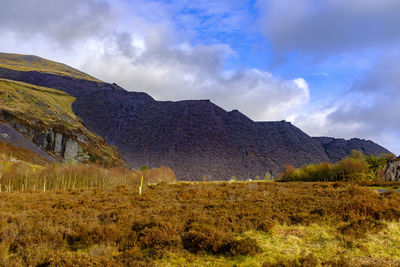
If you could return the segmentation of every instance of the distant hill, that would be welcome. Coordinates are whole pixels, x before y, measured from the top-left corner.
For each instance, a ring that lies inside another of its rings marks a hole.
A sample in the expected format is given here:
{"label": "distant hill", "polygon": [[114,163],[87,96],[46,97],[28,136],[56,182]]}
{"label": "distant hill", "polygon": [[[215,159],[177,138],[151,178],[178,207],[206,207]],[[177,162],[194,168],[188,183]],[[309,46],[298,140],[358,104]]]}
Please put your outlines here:
{"label": "distant hill", "polygon": [[369,140],[365,140],[356,138],[353,138],[349,140],[327,137],[314,137],[314,139],[321,143],[325,150],[325,151],[331,162],[336,162],[350,154],[353,150],[357,150],[361,151],[366,155],[371,155],[390,154],[391,152],[379,145]]}
{"label": "distant hill", "polygon": [[[0,78],[11,80],[62,91],[74,99],[71,103],[72,113],[66,113],[86,129],[102,137],[110,145],[117,147],[127,165],[137,169],[144,165],[151,167],[168,166],[176,172],[178,178],[184,180],[225,180],[234,177],[241,179],[270,176],[277,176],[287,164],[299,167],[306,164],[327,161],[337,161],[351,153],[352,148],[361,150],[368,155],[374,155],[390,152],[372,142],[358,139],[348,141],[330,138],[312,138],[293,125],[286,121],[272,122],[255,122],[236,110],[228,112],[207,100],[196,100],[172,102],[166,101],[157,101],[145,93],[129,92],[114,84],[109,84],[87,77],[82,73],[64,69],[63,74],[46,67],[48,71],[39,64],[37,72],[32,66],[29,70],[18,69],[5,63],[0,68]],[[64,115],[54,113],[56,118],[62,119]],[[2,57],[9,58],[0,53],[0,63]]]}

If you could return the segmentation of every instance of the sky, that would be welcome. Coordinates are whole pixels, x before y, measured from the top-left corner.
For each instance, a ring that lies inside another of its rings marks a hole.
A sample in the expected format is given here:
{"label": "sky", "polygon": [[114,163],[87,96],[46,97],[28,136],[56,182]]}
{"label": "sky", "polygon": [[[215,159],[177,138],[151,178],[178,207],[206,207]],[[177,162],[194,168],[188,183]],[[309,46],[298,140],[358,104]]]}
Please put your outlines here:
{"label": "sky", "polygon": [[1,0],[0,5],[0,51],[4,52],[36,55],[70,65],[107,82],[114,82],[128,90],[146,92],[158,100],[208,99],[227,110],[237,109],[255,121],[288,120],[311,136],[330,136],[347,139],[354,137],[373,140],[384,146],[396,154],[400,154],[400,64],[400,0],[224,0],[217,1],[193,0]]}

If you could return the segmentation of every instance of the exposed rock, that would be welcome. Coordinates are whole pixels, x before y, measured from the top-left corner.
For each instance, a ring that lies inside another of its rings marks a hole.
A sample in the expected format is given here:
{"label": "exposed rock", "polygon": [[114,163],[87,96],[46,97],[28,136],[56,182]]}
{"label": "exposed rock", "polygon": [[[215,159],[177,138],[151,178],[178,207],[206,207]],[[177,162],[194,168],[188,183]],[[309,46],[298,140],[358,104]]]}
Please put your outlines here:
{"label": "exposed rock", "polygon": [[[65,134],[58,132],[54,132],[53,128],[41,130],[31,128],[24,125],[20,123],[15,120],[8,121],[12,127],[8,126],[8,127],[13,128],[21,134],[23,135],[43,152],[44,151],[49,153],[55,156],[58,156],[66,162],[86,162],[91,158],[87,152],[86,153],[79,143],[72,138],[64,135]],[[79,137],[82,139],[82,136]]]}
{"label": "exposed rock", "polygon": [[386,167],[384,169],[384,177],[386,181],[400,181],[400,157],[398,159],[387,163]]}
{"label": "exposed rock", "polygon": [[[62,143],[63,139],[63,135],[60,133],[56,133],[55,135],[54,152],[59,155],[61,155],[61,154],[63,150]],[[47,145],[47,142],[46,143]]]}

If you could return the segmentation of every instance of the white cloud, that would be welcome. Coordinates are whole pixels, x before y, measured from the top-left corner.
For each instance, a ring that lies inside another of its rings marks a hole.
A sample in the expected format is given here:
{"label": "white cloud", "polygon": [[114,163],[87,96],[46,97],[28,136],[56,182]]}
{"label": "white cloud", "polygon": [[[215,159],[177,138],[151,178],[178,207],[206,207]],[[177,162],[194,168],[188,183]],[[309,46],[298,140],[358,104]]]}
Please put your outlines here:
{"label": "white cloud", "polygon": [[400,102],[400,67],[398,63],[400,60],[400,53],[393,52],[387,54],[376,63],[364,77],[354,83],[350,89],[345,94],[340,101],[332,102],[327,105],[308,110],[307,114],[302,114],[296,117],[296,123],[305,130],[315,135],[338,136],[346,138],[357,137],[371,139],[388,148],[395,153],[400,153],[400,134],[398,125],[400,125],[400,117],[398,111],[398,106]]}
{"label": "white cloud", "polygon": [[[238,30],[247,22],[246,14],[243,10],[247,4],[243,2],[222,1],[215,3],[199,0],[195,1],[179,0],[168,2],[135,0],[131,1],[119,0],[116,6],[107,1],[85,0],[60,1],[43,0],[33,3],[20,0],[6,0],[0,14],[7,16],[0,19],[0,32],[12,34],[12,37],[3,39],[0,48],[6,51],[35,54],[70,64],[106,81],[118,83],[128,90],[144,91],[160,100],[209,99],[226,109],[238,109],[255,120],[278,120],[290,118],[309,102],[309,92],[307,84],[303,79],[287,80],[275,76],[268,72],[256,69],[227,70],[224,66],[226,59],[236,55],[229,45],[221,43],[207,44],[193,44],[191,40],[196,32],[206,29],[210,31],[220,31],[224,27],[228,31]],[[193,21],[182,28],[181,19]],[[215,25],[220,25],[221,29],[215,29]]]}
{"label": "white cloud", "polygon": [[96,73],[106,80],[118,80],[121,85],[128,90],[145,91],[159,100],[208,99],[228,110],[238,109],[254,119],[263,120],[287,119],[307,104],[309,100],[309,90],[306,81],[302,79],[287,80],[274,76],[270,73],[254,69],[248,69],[237,71],[232,71],[228,74],[224,73],[223,64],[224,58],[232,53],[229,47],[224,45],[204,46],[191,47],[187,44],[183,46],[178,45],[173,47],[154,47],[148,48],[138,56],[129,57],[124,53],[119,53],[118,45],[114,48],[108,47],[106,53],[100,54],[84,66],[92,73]]}
{"label": "white cloud", "polygon": [[257,4],[263,15],[260,23],[265,36],[269,39],[276,50],[284,53],[292,51],[296,51],[321,57],[350,52],[358,52],[363,49],[379,48],[383,45],[389,45],[400,40],[400,17],[397,13],[400,9],[400,1],[396,0],[326,0],[322,1],[306,0],[258,0]]}

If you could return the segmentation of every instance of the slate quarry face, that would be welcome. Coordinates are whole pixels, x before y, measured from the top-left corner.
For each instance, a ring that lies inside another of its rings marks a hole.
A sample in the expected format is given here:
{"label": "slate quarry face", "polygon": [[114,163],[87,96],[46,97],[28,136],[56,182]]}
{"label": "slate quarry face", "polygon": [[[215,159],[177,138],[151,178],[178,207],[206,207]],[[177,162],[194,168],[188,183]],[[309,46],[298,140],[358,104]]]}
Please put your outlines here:
{"label": "slate quarry face", "polygon": [[[179,179],[186,180],[227,180],[232,178],[243,179],[259,177],[264,178],[266,174],[277,177],[284,167],[289,164],[298,167],[312,163],[317,163],[325,161],[332,162],[351,154],[351,148],[362,148],[363,141],[367,145],[374,144],[364,151],[367,155],[374,154],[387,153],[388,151],[374,143],[361,140],[354,146],[347,144],[345,140],[339,142],[339,151],[326,150],[318,138],[312,138],[293,125],[285,121],[273,122],[255,122],[238,111],[226,111],[207,100],[191,101],[165,102],[156,101],[146,94],[115,90],[113,91],[101,91],[78,98],[73,107],[77,115],[82,118],[85,125],[89,129],[104,137],[107,142],[118,147],[122,153],[126,163],[133,168],[139,168],[144,165],[151,167],[168,166],[175,171]],[[330,138],[331,143],[337,139]]]}
{"label": "slate quarry face", "polygon": [[266,174],[277,177],[287,164],[300,167],[306,164],[324,162],[322,161],[335,162],[350,154],[352,149],[362,150],[366,155],[376,155],[390,152],[373,142],[357,139],[347,140],[323,137],[314,139],[287,121],[269,122],[255,122],[236,110],[228,112],[207,100],[196,100],[172,102],[155,100],[145,93],[129,92],[114,84],[82,80],[69,77],[32,71],[26,72],[0,69],[0,77],[52,88],[64,91],[76,97],[73,107],[74,113],[81,118],[85,127],[102,137],[110,144],[117,147],[127,165],[134,168],[167,166],[174,170],[179,180],[228,180],[232,178],[243,179],[259,177],[264,178]]}

